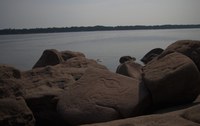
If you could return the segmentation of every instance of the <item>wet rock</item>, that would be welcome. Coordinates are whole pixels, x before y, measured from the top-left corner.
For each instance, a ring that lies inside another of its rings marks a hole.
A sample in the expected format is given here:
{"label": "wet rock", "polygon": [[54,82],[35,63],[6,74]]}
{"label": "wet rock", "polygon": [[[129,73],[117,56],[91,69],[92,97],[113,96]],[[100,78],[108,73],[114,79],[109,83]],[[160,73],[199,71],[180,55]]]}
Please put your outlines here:
{"label": "wet rock", "polygon": [[174,52],[178,52],[183,54],[187,56],[193,60],[193,61],[197,66],[200,71],[200,41],[198,40],[180,40],[178,41],[177,41],[174,43],[168,46],[161,56],[159,57],[161,57],[168,54],[169,53]]}
{"label": "wet rock", "polygon": [[163,106],[167,106],[186,103],[191,102],[198,96],[200,90],[199,77],[200,75],[198,69],[191,59],[186,56],[182,55],[181,53],[177,53],[175,52],[164,56],[164,57],[153,60],[147,64],[146,65],[143,69],[144,73],[144,80],[145,84],[151,92],[154,105],[155,106],[159,107]]}
{"label": "wet rock", "polygon": [[93,68],[89,68],[81,78],[74,84],[69,86],[67,90],[60,96],[58,104],[57,109],[61,117],[68,123],[72,125],[76,125],[80,124],[100,122],[135,116],[143,114],[149,106],[151,101],[150,102],[149,94],[143,83],[135,79],[130,78],[113,73],[106,70]]}
{"label": "wet rock", "polygon": [[64,61],[61,55],[57,50],[53,49],[49,49],[45,50],[40,58],[37,62],[33,67],[33,69],[36,68],[40,67],[44,67],[50,65],[52,66],[60,63]]}
{"label": "wet rock", "polygon": [[139,64],[133,61],[128,61],[124,63],[119,65],[116,71],[116,73],[130,77],[134,78],[135,79],[142,80],[142,73],[143,73],[142,69],[142,65]]}
{"label": "wet rock", "polygon": [[163,52],[163,49],[159,48],[154,48],[156,49],[153,49],[146,54],[145,55],[141,60],[144,64],[146,64],[153,59],[159,55]]}
{"label": "wet rock", "polygon": [[15,98],[6,98],[0,99],[0,125],[3,126],[34,126],[35,124],[35,120],[32,113],[28,107],[27,106],[23,98],[17,97],[19,98],[13,99]]}

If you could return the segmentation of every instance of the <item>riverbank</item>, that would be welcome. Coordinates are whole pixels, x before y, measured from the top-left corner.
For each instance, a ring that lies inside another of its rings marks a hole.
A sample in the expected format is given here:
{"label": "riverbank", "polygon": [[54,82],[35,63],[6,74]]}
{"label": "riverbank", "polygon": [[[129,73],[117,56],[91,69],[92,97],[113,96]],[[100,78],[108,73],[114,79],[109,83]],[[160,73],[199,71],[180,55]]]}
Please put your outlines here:
{"label": "riverbank", "polygon": [[170,29],[191,29],[200,28],[200,24],[188,24],[186,25],[157,25],[147,26],[143,25],[129,26],[99,26],[101,25],[93,26],[79,26],[81,27],[75,26],[71,27],[67,27],[55,28],[57,27],[49,28],[35,28],[25,29],[27,28],[21,29],[4,29],[0,30],[0,35],[20,34],[30,34],[47,33],[54,33],[71,32],[79,32],[96,31],[109,31],[126,30],[153,30]]}

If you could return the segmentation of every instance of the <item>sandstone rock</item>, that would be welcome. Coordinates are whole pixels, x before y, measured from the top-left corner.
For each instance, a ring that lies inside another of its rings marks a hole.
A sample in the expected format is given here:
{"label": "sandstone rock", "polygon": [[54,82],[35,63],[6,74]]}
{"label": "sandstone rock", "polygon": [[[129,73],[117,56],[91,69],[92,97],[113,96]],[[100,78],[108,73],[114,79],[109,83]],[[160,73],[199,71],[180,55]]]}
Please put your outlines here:
{"label": "sandstone rock", "polygon": [[20,78],[21,78],[21,72],[18,70],[12,67],[4,65],[0,65],[0,98],[13,97],[23,96],[25,93],[23,86],[23,83]]}
{"label": "sandstone rock", "polygon": [[164,114],[158,114],[142,116],[138,117],[130,118],[119,120],[103,123],[92,124],[84,125],[85,126],[200,126],[200,105],[196,105],[196,106],[186,109],[178,111],[168,113]]}
{"label": "sandstone rock", "polygon": [[168,46],[161,56],[161,57],[169,53],[174,52],[178,52],[183,54],[187,56],[192,59],[195,64],[196,64],[199,70],[200,70],[200,41],[196,40],[181,40],[177,41],[174,43]]}
{"label": "sandstone rock", "polygon": [[81,78],[74,84],[69,86],[67,90],[63,93],[59,99],[58,106],[57,104],[57,109],[61,117],[67,122],[73,125],[107,121],[121,118],[125,118],[129,117],[143,114],[146,110],[150,104],[149,94],[143,83],[135,79],[130,78],[113,73],[106,70],[93,68],[89,68]]}
{"label": "sandstone rock", "polygon": [[0,98],[13,97],[24,96],[25,94],[25,90],[21,81],[16,79],[7,79],[5,80],[0,80]]}
{"label": "sandstone rock", "polygon": [[126,62],[127,61],[135,61],[137,59],[135,57],[127,56],[122,56],[119,60],[119,61],[121,64]]}
{"label": "sandstone rock", "polygon": [[95,61],[94,60],[90,60],[84,57],[73,57],[75,58],[71,58],[66,61],[56,65],[52,66],[47,66],[39,68],[36,68],[28,71],[22,72],[22,78],[23,82],[25,82],[24,86],[26,90],[26,95],[24,96],[27,103],[34,115],[36,120],[36,125],[42,126],[44,125],[53,126],[58,125],[62,125],[64,124],[62,120],[60,118],[58,114],[56,109],[57,103],[57,97],[64,92],[64,91],[69,85],[73,85],[76,81],[82,77],[85,71],[88,67],[95,67],[105,69],[107,68],[99,64]]}
{"label": "sandstone rock", "polygon": [[3,79],[8,79],[13,78],[20,79],[21,77],[21,72],[17,69],[14,68],[10,66],[4,65],[0,65],[0,77],[1,81]]}
{"label": "sandstone rock", "polygon": [[68,50],[66,51],[62,51],[61,53],[62,57],[65,61],[71,58],[78,57],[85,57],[85,55],[83,53],[79,52],[73,52]]}
{"label": "sandstone rock", "polygon": [[153,49],[146,54],[141,60],[144,64],[146,64],[154,58],[159,55],[163,52],[163,49],[159,48],[154,48],[156,49]]}
{"label": "sandstone rock", "polygon": [[17,97],[19,98],[13,99],[15,98],[8,98],[0,99],[0,125],[3,126],[34,126],[35,124],[35,120],[32,113],[28,107],[27,106],[23,98]]}
{"label": "sandstone rock", "polygon": [[64,66],[66,67],[81,68],[94,67],[102,69],[108,69],[106,67],[102,65],[97,63],[98,62],[92,59],[88,59],[84,57],[75,57],[73,58],[72,58],[63,63]]}
{"label": "sandstone rock", "polygon": [[200,126],[200,105],[199,105],[192,107],[184,111],[181,115],[184,119],[190,120],[190,121],[198,123]]}
{"label": "sandstone rock", "polygon": [[25,85],[27,90],[28,89],[34,88],[38,86],[45,85],[49,87],[56,87],[62,89],[66,88],[68,85],[74,83],[75,81],[73,77],[64,70],[67,70],[63,68],[59,68],[54,66],[46,66],[46,67],[34,69],[32,70],[26,71],[22,73],[23,77],[23,81],[27,83]]}
{"label": "sandstone rock", "polygon": [[133,61],[128,61],[124,63],[119,65],[116,71],[116,73],[130,77],[140,80],[142,80],[142,72],[143,74],[142,70],[142,66],[139,64]]}
{"label": "sandstone rock", "polygon": [[37,62],[33,67],[33,69],[36,68],[40,67],[44,67],[48,65],[51,65],[52,66],[60,63],[64,61],[61,55],[57,50],[53,49],[47,49],[49,50],[45,50],[40,58]]}
{"label": "sandstone rock", "polygon": [[145,85],[147,86],[150,91],[152,95],[154,106],[158,107],[185,103],[193,101],[198,96],[200,89],[199,78],[199,74],[200,76],[198,69],[191,59],[179,53],[174,52],[176,53],[171,53],[161,58],[156,59],[150,62],[143,68]]}

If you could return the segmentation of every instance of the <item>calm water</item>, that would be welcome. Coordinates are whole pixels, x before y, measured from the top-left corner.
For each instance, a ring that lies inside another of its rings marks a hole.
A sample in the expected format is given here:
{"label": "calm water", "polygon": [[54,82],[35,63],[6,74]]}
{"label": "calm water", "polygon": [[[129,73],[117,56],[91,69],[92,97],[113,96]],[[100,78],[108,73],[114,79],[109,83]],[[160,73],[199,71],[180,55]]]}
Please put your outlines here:
{"label": "calm water", "polygon": [[22,70],[26,70],[31,69],[36,62],[39,58],[45,49],[56,49],[60,51],[67,50],[78,51],[82,52],[89,58],[96,59],[100,59],[102,64],[108,67],[111,71],[115,71],[115,70],[118,65],[118,59],[122,56],[127,55],[134,56],[137,60],[137,62],[149,51],[154,48],[159,47],[164,49],[170,44],[177,40],[184,39],[189,39],[200,40],[200,29],[181,29],[177,30],[147,30],[125,31],[107,31],[87,32],[61,33],[39,34],[17,35],[0,35],[0,64],[8,64]]}

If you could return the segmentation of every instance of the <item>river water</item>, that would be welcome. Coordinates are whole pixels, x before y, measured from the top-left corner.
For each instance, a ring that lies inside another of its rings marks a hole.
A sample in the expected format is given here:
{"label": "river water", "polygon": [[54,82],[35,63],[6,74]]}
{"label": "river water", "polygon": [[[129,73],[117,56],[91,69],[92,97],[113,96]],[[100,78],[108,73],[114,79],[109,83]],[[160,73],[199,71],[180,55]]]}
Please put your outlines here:
{"label": "river water", "polygon": [[95,59],[95,60],[99,59],[101,61],[100,63],[108,67],[111,71],[115,71],[117,66],[120,65],[118,61],[121,56],[128,55],[135,57],[140,64],[140,60],[146,53],[152,49],[157,47],[165,49],[168,45],[178,40],[189,39],[200,40],[200,29],[171,29],[169,30],[136,30],[114,31],[106,31],[84,32],[79,32],[59,33],[37,34],[8,35],[0,35],[0,64],[7,64],[15,67],[21,70],[29,70],[35,64],[42,54],[45,49],[56,49],[59,51],[69,50],[83,52],[87,58]]}

